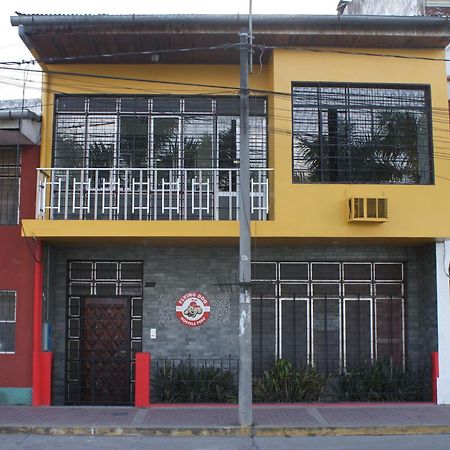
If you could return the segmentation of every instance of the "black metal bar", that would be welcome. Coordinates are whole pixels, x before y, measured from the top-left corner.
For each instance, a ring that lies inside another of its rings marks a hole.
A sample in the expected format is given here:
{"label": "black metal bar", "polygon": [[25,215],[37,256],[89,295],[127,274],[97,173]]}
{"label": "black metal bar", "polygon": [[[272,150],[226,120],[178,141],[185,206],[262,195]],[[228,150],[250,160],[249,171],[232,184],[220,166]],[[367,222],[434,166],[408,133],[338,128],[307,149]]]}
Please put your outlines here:
{"label": "black metal bar", "polygon": [[260,297],[260,326],[259,347],[259,358],[260,364],[259,371],[261,375],[263,371],[263,296],[261,292]]}
{"label": "black metal bar", "polygon": [[297,365],[297,346],[296,327],[296,297],[294,293],[293,300],[293,313],[292,318],[293,316],[293,334],[294,354],[294,363],[296,367]]}
{"label": "black metal bar", "polygon": [[358,364],[360,368],[361,366],[361,321],[360,302],[360,296],[358,293],[357,302],[357,314],[358,334],[358,340],[357,344],[358,348]]}
{"label": "black metal bar", "polygon": [[329,365],[328,336],[328,311],[327,298],[327,294],[325,294],[324,301],[325,299],[324,312],[324,320],[325,340],[325,357],[326,369],[325,373],[328,374],[329,372]]}
{"label": "black metal bar", "polygon": [[390,325],[389,330],[390,340],[389,338],[390,344],[390,353],[391,365],[393,362],[393,316],[393,307],[392,296],[390,296]]}
{"label": "black metal bar", "polygon": [[91,373],[92,378],[91,383],[91,404],[94,405],[95,403],[96,386],[95,385],[95,358],[92,358],[91,363],[92,364]]}

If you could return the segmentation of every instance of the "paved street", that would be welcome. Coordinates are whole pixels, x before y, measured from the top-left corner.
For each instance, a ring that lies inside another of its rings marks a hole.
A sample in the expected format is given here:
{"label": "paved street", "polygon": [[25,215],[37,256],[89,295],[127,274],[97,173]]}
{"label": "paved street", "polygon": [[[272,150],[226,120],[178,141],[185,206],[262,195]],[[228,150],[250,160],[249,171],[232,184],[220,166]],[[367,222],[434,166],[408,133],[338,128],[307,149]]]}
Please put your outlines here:
{"label": "paved street", "polygon": [[194,437],[115,437],[97,436],[93,437],[81,436],[53,436],[31,435],[2,435],[0,441],[0,450],[25,449],[33,450],[64,449],[123,450],[125,448],[136,450],[144,449],[149,450],[166,448],[172,450],[291,450],[355,450],[421,450],[425,449],[436,450],[448,450],[450,446],[450,435],[406,436],[316,437],[270,438],[208,437],[204,438]]}

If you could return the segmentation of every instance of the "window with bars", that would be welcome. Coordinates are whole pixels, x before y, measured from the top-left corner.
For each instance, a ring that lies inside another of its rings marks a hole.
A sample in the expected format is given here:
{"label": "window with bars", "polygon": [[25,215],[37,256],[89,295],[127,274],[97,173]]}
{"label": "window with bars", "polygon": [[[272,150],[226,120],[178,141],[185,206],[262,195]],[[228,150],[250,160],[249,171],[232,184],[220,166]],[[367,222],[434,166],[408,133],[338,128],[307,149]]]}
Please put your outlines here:
{"label": "window with bars", "polygon": [[432,144],[431,137],[431,109],[430,90],[428,86],[315,83],[295,83],[292,88],[293,142],[293,181],[299,183],[386,183],[409,184],[433,184]]}
{"label": "window with bars", "polygon": [[0,354],[15,353],[15,340],[16,318],[16,293],[13,291],[0,291]]}
{"label": "window with bars", "polygon": [[[239,97],[134,97],[58,96],[56,101],[54,146],[53,150],[54,166],[61,168],[232,168],[239,166]],[[263,168],[267,166],[266,111],[266,98],[250,98],[250,159],[252,168]]]}
{"label": "window with bars", "polygon": [[260,373],[271,365],[276,358],[285,358],[299,366],[309,364],[326,373],[365,367],[378,359],[387,359],[395,365],[402,367],[405,363],[405,323],[404,264],[395,262],[254,262],[252,266],[252,291],[253,360],[255,373]]}
{"label": "window with bars", "polygon": [[4,147],[0,146],[0,225],[16,225],[18,221],[19,195],[20,171],[20,164],[16,147]]}

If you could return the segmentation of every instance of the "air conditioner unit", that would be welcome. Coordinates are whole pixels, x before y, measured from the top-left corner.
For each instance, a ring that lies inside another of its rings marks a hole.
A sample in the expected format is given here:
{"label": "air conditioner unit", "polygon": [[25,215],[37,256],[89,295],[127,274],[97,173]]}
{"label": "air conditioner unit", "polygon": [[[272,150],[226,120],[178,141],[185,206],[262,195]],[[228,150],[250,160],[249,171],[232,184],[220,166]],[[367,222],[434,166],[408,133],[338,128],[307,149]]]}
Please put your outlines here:
{"label": "air conditioner unit", "polygon": [[388,219],[387,202],[387,198],[373,197],[352,197],[348,199],[348,221],[353,222],[384,222]]}

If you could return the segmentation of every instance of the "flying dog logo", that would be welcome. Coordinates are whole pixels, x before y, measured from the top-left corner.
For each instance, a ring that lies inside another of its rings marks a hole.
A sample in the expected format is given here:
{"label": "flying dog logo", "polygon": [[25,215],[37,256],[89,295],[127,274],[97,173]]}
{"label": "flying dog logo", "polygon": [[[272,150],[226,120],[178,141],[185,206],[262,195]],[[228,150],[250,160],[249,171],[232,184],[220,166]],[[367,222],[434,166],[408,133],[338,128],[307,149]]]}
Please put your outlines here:
{"label": "flying dog logo", "polygon": [[188,292],[178,299],[176,306],[176,315],[180,322],[189,327],[195,327],[203,324],[208,320],[210,313],[210,305],[207,297],[199,292]]}

